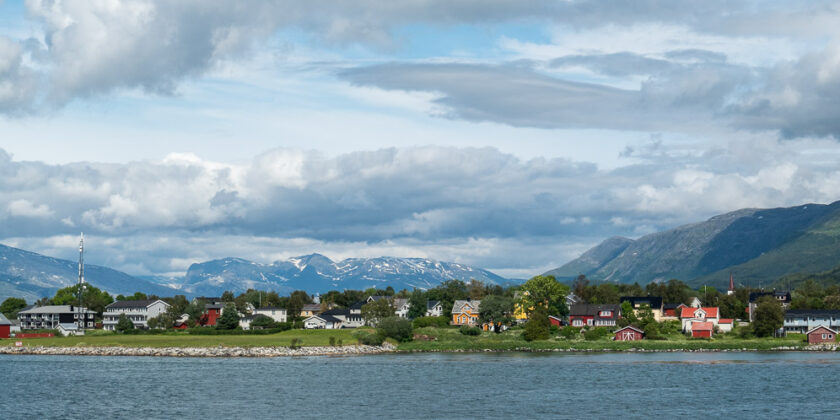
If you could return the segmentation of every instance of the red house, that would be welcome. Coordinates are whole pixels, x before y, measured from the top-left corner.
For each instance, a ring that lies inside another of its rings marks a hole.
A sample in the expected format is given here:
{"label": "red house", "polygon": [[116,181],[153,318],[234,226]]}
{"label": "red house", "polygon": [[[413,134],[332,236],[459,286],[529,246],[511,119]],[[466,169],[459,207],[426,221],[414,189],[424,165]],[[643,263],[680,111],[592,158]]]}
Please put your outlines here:
{"label": "red house", "polygon": [[216,326],[217,320],[221,315],[223,305],[215,304],[206,304],[205,307],[205,312],[200,318],[198,323],[202,326]]}
{"label": "red house", "polygon": [[642,340],[644,336],[644,332],[641,330],[631,326],[627,326],[615,331],[614,341],[633,341]]}
{"label": "red house", "polygon": [[713,333],[714,325],[712,322],[695,322],[697,321],[691,323],[691,333],[693,338],[711,338]]}
{"label": "red house", "polygon": [[809,344],[813,344],[832,343],[836,341],[837,332],[831,329],[824,326],[819,326],[814,328],[813,328],[806,333],[808,342]]}
{"label": "red house", "polygon": [[615,326],[617,321],[620,317],[620,305],[616,304],[574,304],[570,306],[569,321],[570,325],[575,327],[592,326]]}
{"label": "red house", "polygon": [[10,338],[11,331],[11,322],[0,312],[0,339],[5,338]]}
{"label": "red house", "polygon": [[561,319],[561,318],[551,315],[548,316],[551,325],[557,326],[562,328],[562,327],[566,325],[566,322]]}

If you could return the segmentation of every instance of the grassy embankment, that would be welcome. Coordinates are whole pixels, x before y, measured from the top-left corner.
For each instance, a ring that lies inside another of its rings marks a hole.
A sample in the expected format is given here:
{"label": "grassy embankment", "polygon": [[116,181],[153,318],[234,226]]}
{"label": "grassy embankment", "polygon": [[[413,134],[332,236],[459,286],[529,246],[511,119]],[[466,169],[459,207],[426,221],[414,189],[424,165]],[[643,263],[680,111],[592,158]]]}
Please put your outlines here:
{"label": "grassy embankment", "polygon": [[301,346],[330,346],[330,336],[335,338],[336,344],[340,339],[343,345],[357,344],[357,340],[353,336],[354,330],[289,330],[277,334],[257,335],[192,335],[182,332],[171,332],[162,334],[144,335],[124,335],[101,331],[92,332],[84,336],[0,340],[0,346],[14,346],[15,341],[22,341],[24,346],[71,347],[77,346],[96,347],[183,347],[258,347],[289,346],[293,339],[298,339]]}
{"label": "grassy embankment", "polygon": [[758,338],[744,339],[730,335],[719,335],[712,339],[690,339],[681,334],[668,336],[666,340],[646,340],[631,342],[612,341],[611,337],[592,341],[580,339],[566,339],[555,336],[548,340],[528,342],[521,337],[521,330],[510,330],[499,334],[483,332],[478,336],[467,336],[460,333],[458,329],[446,328],[421,328],[414,332],[436,338],[433,342],[417,340],[399,345],[398,351],[439,351],[524,350],[546,350],[561,349],[614,351],[627,350],[632,348],[650,350],[746,349],[751,350],[769,350],[781,347],[795,347],[800,348],[806,345],[802,335],[793,335],[783,338]]}

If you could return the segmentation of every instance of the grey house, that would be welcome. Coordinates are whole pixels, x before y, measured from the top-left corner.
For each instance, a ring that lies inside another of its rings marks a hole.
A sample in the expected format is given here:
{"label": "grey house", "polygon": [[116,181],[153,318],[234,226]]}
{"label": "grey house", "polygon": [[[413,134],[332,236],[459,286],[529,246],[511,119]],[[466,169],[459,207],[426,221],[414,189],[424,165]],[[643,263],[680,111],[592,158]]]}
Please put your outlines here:
{"label": "grey house", "polygon": [[783,328],[785,333],[805,333],[819,326],[824,326],[836,331],[840,328],[840,310],[789,310],[785,312]]}

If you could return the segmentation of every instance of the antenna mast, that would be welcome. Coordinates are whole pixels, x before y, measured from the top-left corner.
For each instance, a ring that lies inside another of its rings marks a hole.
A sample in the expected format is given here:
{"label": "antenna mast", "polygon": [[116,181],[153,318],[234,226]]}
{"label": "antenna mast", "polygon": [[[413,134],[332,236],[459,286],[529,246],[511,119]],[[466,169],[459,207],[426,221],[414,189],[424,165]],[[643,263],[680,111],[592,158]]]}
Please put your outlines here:
{"label": "antenna mast", "polygon": [[77,313],[78,311],[77,324],[79,329],[83,329],[85,325],[85,320],[84,318],[85,314],[82,309],[83,301],[83,292],[85,287],[84,272],[84,236],[81,232],[79,244],[79,262],[78,271],[79,275],[78,284],[78,300]]}

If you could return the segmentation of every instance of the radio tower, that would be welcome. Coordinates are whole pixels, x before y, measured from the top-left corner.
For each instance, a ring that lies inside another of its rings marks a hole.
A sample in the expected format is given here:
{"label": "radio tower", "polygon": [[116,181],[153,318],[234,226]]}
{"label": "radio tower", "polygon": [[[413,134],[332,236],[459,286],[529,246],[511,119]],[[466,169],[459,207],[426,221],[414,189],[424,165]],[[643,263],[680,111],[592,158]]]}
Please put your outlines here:
{"label": "radio tower", "polygon": [[79,264],[78,268],[79,272],[78,289],[78,304],[77,309],[78,313],[77,322],[79,329],[84,329],[85,323],[85,314],[82,309],[83,301],[83,293],[85,288],[84,271],[84,238],[83,233],[81,233],[79,245]]}

